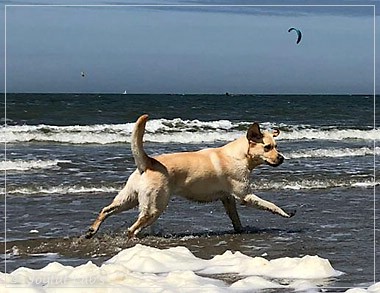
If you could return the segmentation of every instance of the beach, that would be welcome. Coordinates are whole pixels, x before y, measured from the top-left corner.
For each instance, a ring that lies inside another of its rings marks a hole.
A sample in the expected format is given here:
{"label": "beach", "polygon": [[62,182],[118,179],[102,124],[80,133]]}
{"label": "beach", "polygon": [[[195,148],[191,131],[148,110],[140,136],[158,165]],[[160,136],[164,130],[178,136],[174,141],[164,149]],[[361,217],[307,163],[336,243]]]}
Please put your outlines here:
{"label": "beach", "polygon": [[[344,292],[352,288],[366,288],[366,292],[380,292],[374,277],[380,275],[379,266],[375,268],[376,248],[374,241],[378,228],[379,215],[374,208],[380,204],[375,189],[379,184],[377,166],[380,149],[374,142],[380,138],[380,131],[374,128],[374,108],[379,106],[372,95],[182,95],[80,94],[7,94],[7,120],[0,133],[7,146],[0,167],[6,175],[1,179],[2,195],[0,215],[6,214],[6,232],[0,236],[2,248],[0,286],[11,285],[10,292],[18,286],[28,286],[32,292],[50,292],[62,286],[81,293],[84,288],[99,288],[97,292],[125,290],[136,292],[175,292],[179,286],[186,292],[205,290],[209,292],[226,292],[244,290],[270,290],[265,292],[292,292],[296,290],[316,292]],[[150,115],[144,139],[146,152],[152,156],[164,153],[196,150],[208,147],[218,147],[245,134],[251,122],[259,122],[263,130],[281,129],[277,142],[279,150],[286,158],[280,167],[260,166],[251,174],[251,185],[257,195],[287,210],[296,210],[296,215],[288,220],[266,212],[243,206],[237,207],[245,230],[241,235],[235,233],[221,202],[199,204],[173,196],[166,211],[151,228],[143,230],[138,242],[128,241],[126,231],[139,214],[137,210],[127,211],[107,219],[95,237],[89,240],[81,238],[102,207],[109,204],[135,168],[130,148],[130,136],[135,120],[144,112]]]}

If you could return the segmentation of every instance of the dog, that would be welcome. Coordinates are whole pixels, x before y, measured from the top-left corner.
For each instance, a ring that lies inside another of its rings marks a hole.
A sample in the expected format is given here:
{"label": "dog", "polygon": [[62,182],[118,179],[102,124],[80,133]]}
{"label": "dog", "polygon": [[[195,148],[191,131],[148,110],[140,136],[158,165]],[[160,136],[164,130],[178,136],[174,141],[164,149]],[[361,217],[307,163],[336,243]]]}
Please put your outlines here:
{"label": "dog", "polygon": [[85,235],[86,239],[93,237],[104,220],[113,214],[121,212],[139,206],[139,216],[135,223],[128,228],[128,238],[135,238],[140,231],[155,222],[168,205],[171,194],[182,196],[187,199],[199,202],[209,202],[221,200],[236,232],[242,232],[243,228],[236,207],[236,199],[243,204],[272,212],[286,218],[292,217],[295,212],[288,213],[273,203],[262,199],[255,195],[250,190],[249,180],[252,169],[264,163],[274,167],[278,166],[283,163],[284,158],[278,151],[274,138],[280,134],[279,130],[261,132],[260,128],[258,123],[253,123],[245,135],[221,147],[203,149],[198,151],[164,154],[154,157],[147,155],[143,147],[143,137],[148,116],[146,114],[139,117],[135,124],[131,138],[131,149],[137,168],[129,177],[123,189],[119,192],[110,205],[103,208]]}

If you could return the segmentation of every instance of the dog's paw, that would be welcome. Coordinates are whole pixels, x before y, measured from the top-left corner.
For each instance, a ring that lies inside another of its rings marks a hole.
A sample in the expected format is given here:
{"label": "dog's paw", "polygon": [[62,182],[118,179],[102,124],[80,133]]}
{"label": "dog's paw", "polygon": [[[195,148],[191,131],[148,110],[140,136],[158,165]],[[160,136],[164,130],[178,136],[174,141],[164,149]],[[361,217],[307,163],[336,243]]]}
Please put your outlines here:
{"label": "dog's paw", "polygon": [[140,239],[139,238],[135,236],[130,236],[132,237],[128,237],[128,243],[135,244],[139,243],[140,241]]}
{"label": "dog's paw", "polygon": [[296,213],[296,210],[293,210],[287,213],[288,214],[288,218],[289,218],[293,217]]}
{"label": "dog's paw", "polygon": [[95,229],[94,229],[91,227],[90,227],[86,234],[83,236],[87,239],[88,239],[92,238],[95,234],[96,233]]}
{"label": "dog's paw", "polygon": [[234,227],[234,232],[238,234],[241,234],[246,232],[246,228],[241,226],[239,227]]}
{"label": "dog's paw", "polygon": [[131,243],[137,243],[141,240],[135,235],[138,233],[134,233],[132,230],[128,229],[127,236],[128,238],[128,242]]}

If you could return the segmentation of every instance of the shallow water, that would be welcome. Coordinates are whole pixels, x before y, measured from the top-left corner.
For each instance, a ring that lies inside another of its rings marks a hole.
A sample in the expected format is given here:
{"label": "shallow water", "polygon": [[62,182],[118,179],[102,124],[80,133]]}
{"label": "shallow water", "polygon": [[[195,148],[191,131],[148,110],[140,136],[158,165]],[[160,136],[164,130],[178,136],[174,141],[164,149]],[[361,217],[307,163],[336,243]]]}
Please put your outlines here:
{"label": "shallow water", "polygon": [[[359,188],[354,192],[340,196],[343,190],[338,188],[327,193],[318,190],[304,194],[292,191],[283,192],[280,196],[263,192],[261,196],[289,209],[297,208],[297,213],[293,218],[285,220],[267,213],[242,206],[238,207],[242,222],[247,230],[241,234],[234,233],[229,220],[219,202],[204,205],[191,203],[177,198],[172,199],[167,210],[151,230],[144,233],[138,243],[163,248],[178,246],[185,246],[197,256],[203,258],[210,258],[227,250],[238,251],[250,256],[265,256],[268,260],[285,256],[292,257],[301,257],[305,255],[317,255],[329,260],[334,268],[345,273],[341,277],[327,281],[329,286],[349,287],[354,286],[369,286],[373,277],[373,266],[371,253],[373,237],[373,227],[370,218],[373,207],[369,198],[373,195],[366,189]],[[7,236],[12,240],[7,243],[8,258],[7,263],[7,271],[12,271],[21,265],[32,268],[41,268],[53,260],[69,265],[78,265],[90,260],[99,265],[119,251],[137,243],[126,239],[126,228],[136,217],[138,211],[130,211],[111,217],[105,222],[97,236],[90,240],[78,238],[95,216],[94,211],[111,200],[110,195],[80,195],[70,199],[63,196],[52,199],[47,196],[37,197],[28,206],[29,215],[18,216],[25,210],[22,197],[8,199],[7,215],[11,218],[19,218],[14,228],[10,228]],[[28,240],[15,240],[25,238],[25,234],[33,229],[38,230],[38,234],[29,233]],[[361,213],[352,214],[352,208],[360,209]],[[286,204],[290,200],[294,202],[308,204]],[[64,208],[58,215],[53,211]],[[71,220],[59,221],[59,217]],[[336,206],[340,207],[338,214]]]}

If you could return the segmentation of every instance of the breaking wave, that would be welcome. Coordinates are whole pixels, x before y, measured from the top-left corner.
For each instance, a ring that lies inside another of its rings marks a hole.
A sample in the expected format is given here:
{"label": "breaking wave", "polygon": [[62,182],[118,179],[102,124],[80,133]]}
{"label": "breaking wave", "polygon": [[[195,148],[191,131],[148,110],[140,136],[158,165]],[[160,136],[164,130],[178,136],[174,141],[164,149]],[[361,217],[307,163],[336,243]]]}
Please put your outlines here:
{"label": "breaking wave", "polygon": [[71,163],[71,161],[67,160],[14,160],[9,160],[5,161],[0,161],[0,170],[3,171],[5,170],[10,171],[25,171],[39,169],[49,169],[53,168],[58,167],[59,163]]}
{"label": "breaking wave", "polygon": [[[97,187],[95,186],[91,187],[81,186],[64,186],[48,187],[48,188],[40,186],[36,187],[25,187],[7,188],[6,193],[14,195],[42,195],[65,194],[74,194],[97,193],[113,193],[119,191],[120,189],[114,187],[108,186],[101,186]],[[1,193],[5,193],[5,188],[0,189]]]}
{"label": "breaking wave", "polygon": [[353,148],[331,149],[324,149],[306,150],[302,150],[297,152],[293,152],[285,155],[287,159],[309,158],[328,157],[332,158],[347,157],[365,156],[370,155],[380,155],[380,148],[378,147],[374,148],[374,149],[366,147],[360,148]]}
{"label": "breaking wave", "polygon": [[374,182],[373,180],[349,180],[347,181],[336,179],[316,180],[304,179],[299,181],[295,181],[271,182],[262,182],[252,183],[251,185],[254,190],[265,190],[276,189],[281,190],[285,189],[292,190],[304,190],[319,189],[342,188],[372,188],[376,186],[380,185],[379,181]]}
{"label": "breaking wave", "polygon": [[[355,180],[345,181],[336,179],[326,180],[309,180],[306,179],[298,181],[268,182],[259,181],[261,182],[252,183],[251,185],[254,190],[302,190],[319,189],[342,188],[372,188],[376,185],[380,185],[380,182],[369,180]],[[67,186],[59,185],[61,186],[49,187],[36,186],[22,187],[8,187],[6,191],[4,188],[0,189],[0,193],[4,194],[5,193],[11,195],[31,195],[76,194],[107,193],[116,193],[121,190],[122,186],[83,186],[77,185],[71,186]]]}
{"label": "breaking wave", "polygon": [[[129,142],[134,123],[126,123],[124,124],[107,124],[62,126],[44,125],[27,125],[3,126],[0,131],[0,137],[2,141],[9,143],[36,142],[49,142],[75,144],[101,144],[124,143]],[[210,143],[218,141],[229,141],[241,136],[250,124],[250,122],[235,122],[227,120],[206,121],[192,120],[183,120],[179,118],[171,120],[163,119],[149,120],[147,124],[145,140],[150,142],[167,143]],[[376,140],[380,139],[380,130],[376,129],[343,129],[336,127],[323,127],[317,128],[306,125],[293,125],[266,123],[261,123],[262,129],[269,129],[278,128],[282,131],[279,139],[286,140],[309,140],[313,139],[324,140],[342,140],[347,139],[370,140]]]}

